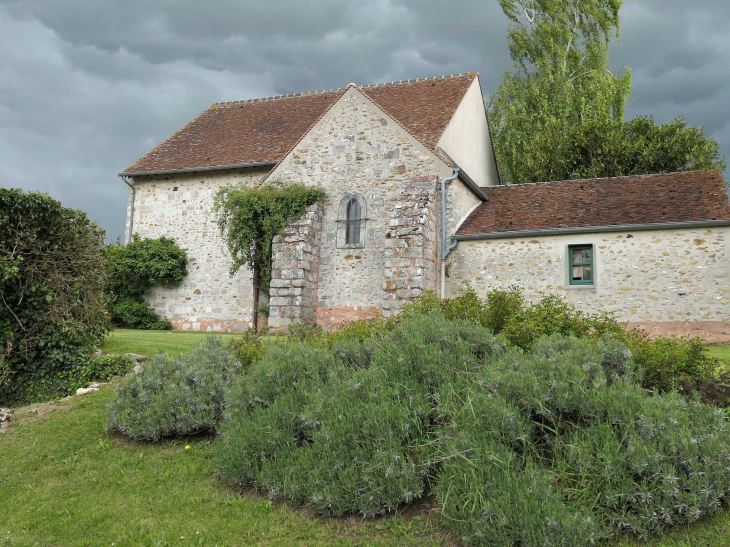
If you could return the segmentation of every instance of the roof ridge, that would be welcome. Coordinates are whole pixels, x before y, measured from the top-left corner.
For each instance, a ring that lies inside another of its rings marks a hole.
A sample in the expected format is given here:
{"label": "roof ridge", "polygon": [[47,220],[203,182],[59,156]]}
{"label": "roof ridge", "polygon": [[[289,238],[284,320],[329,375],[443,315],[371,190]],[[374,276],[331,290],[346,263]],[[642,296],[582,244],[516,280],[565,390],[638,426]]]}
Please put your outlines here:
{"label": "roof ridge", "polygon": [[[268,101],[279,100],[289,98],[294,98],[318,94],[341,92],[347,88],[338,88],[329,90],[302,92],[283,95],[277,95],[266,97],[229,101],[214,102],[211,106],[238,104],[245,104]],[[478,72],[468,72],[454,75],[445,75],[434,77],[410,79],[388,82],[377,83],[357,86],[360,90],[388,85],[397,85],[411,83],[457,78],[467,76],[473,77],[478,75]]]}
{"label": "roof ridge", "polygon": [[213,103],[211,106],[229,105],[236,104],[244,104],[279,100],[289,98],[295,98],[327,93],[335,93],[344,91],[344,87],[336,89],[298,93],[257,98],[232,101],[225,101]]}
{"label": "roof ridge", "polygon": [[630,179],[654,177],[664,177],[674,175],[686,175],[694,173],[716,173],[722,176],[723,172],[717,169],[696,169],[687,171],[675,171],[664,173],[654,173],[631,175],[625,175],[609,177],[600,177],[576,179],[566,179],[551,181],[541,181],[529,183],[508,183],[484,188],[516,187],[564,183],[574,183],[600,181],[608,181],[624,179]]}
{"label": "roof ridge", "polygon": [[403,84],[420,82],[425,81],[431,81],[455,78],[467,76],[471,76],[473,77],[478,75],[478,72],[469,72],[453,75],[445,75],[433,77],[423,78],[410,79],[397,81],[377,83],[360,86],[359,87],[363,89],[388,85],[396,85]]}

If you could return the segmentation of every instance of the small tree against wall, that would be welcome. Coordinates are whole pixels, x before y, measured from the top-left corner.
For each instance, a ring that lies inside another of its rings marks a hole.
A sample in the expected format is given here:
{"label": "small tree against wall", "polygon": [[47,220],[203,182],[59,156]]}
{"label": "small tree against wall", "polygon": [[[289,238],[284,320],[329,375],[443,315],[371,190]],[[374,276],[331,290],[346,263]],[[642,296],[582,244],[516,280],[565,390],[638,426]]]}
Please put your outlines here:
{"label": "small tree against wall", "polygon": [[229,274],[234,275],[245,265],[253,272],[253,284],[268,294],[270,290],[272,258],[272,243],[275,236],[283,231],[288,223],[296,220],[306,214],[307,207],[325,198],[324,190],[317,188],[310,188],[300,184],[284,185],[279,181],[273,181],[259,188],[252,188],[244,186],[223,188],[216,196],[214,209],[221,234],[226,243],[233,261]]}

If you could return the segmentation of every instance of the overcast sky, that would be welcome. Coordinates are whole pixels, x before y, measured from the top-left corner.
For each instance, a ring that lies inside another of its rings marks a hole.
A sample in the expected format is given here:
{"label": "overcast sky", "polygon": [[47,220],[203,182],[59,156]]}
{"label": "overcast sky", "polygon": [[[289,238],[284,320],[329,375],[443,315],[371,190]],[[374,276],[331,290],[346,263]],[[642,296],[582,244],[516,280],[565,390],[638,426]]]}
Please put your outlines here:
{"label": "overcast sky", "polygon": [[[214,102],[344,87],[350,82],[364,84],[478,71],[486,94],[494,90],[511,64],[506,41],[507,22],[495,0],[319,0],[310,3],[299,0],[62,0],[0,0],[0,186],[46,191],[67,206],[83,209],[114,239],[123,233],[127,188],[116,175]],[[723,0],[626,0],[622,12],[622,42],[611,49],[612,66],[631,65],[635,92],[626,115],[651,114],[662,124],[681,114],[721,143],[723,153],[730,158],[730,2]]]}

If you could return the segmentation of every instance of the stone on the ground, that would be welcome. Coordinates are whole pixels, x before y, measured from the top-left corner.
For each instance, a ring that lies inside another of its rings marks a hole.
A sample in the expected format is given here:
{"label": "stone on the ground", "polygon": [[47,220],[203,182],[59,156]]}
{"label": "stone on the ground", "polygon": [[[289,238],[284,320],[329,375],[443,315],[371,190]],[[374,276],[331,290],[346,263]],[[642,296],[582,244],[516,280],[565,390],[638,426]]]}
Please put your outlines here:
{"label": "stone on the ground", "polygon": [[87,388],[78,388],[76,392],[76,395],[86,395],[86,394],[95,392],[99,390],[100,384],[95,382],[90,384]]}
{"label": "stone on the ground", "polygon": [[7,432],[11,418],[13,413],[12,409],[8,408],[0,408],[0,435],[4,434]]}

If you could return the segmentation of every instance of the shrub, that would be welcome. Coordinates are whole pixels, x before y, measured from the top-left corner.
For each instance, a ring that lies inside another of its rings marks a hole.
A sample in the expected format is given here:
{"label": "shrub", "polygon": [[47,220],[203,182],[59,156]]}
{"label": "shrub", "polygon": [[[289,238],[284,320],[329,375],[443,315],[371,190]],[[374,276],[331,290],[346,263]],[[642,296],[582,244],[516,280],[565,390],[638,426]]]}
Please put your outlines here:
{"label": "shrub", "polygon": [[549,295],[524,308],[510,320],[506,322],[503,331],[510,343],[528,351],[541,336],[556,334],[569,335],[584,337],[590,332],[590,326],[582,314],[558,296],[554,295]]}
{"label": "shrub", "polygon": [[253,486],[324,515],[381,515],[432,491],[441,503],[444,515],[468,545],[571,546],[586,545],[627,531],[641,538],[713,512],[730,493],[730,443],[728,418],[720,411],[676,396],[650,396],[638,384],[642,375],[625,345],[617,339],[591,340],[557,334],[534,341],[529,352],[508,348],[506,341],[473,321],[449,321],[440,311],[400,319],[390,330],[359,342],[354,336],[336,338],[330,349],[298,343],[278,343],[227,390],[225,418],[221,424],[215,464],[220,474],[233,484]]}
{"label": "shrub", "polygon": [[226,420],[221,424],[221,439],[216,461],[219,472],[230,482],[266,489],[272,497],[280,497],[309,507],[321,515],[338,515],[352,512],[368,515],[382,514],[422,496],[426,489],[427,475],[432,463],[429,448],[420,449],[433,436],[436,417],[431,396],[438,385],[459,371],[470,371],[484,355],[505,350],[506,345],[484,329],[472,323],[449,322],[439,315],[417,317],[398,326],[393,332],[369,346],[352,339],[336,340],[332,351],[299,344],[287,344],[271,348],[265,357],[228,392]]}
{"label": "shrub", "polygon": [[173,326],[169,321],[165,320],[159,320],[148,324],[147,329],[148,330],[167,331],[172,330]]}
{"label": "shrub", "polygon": [[505,290],[495,289],[489,290],[486,296],[486,309],[484,326],[491,329],[496,334],[501,333],[508,324],[515,321],[515,318],[519,317],[524,302],[524,298],[518,287],[512,286]]}
{"label": "shrub", "polygon": [[245,370],[258,361],[265,355],[267,349],[262,339],[262,335],[252,329],[245,332],[241,338],[233,339],[230,343],[230,347],[234,354]]}
{"label": "shrub", "polygon": [[445,387],[440,406],[450,426],[444,430],[442,446],[443,470],[436,480],[436,491],[447,517],[470,545],[582,545],[626,531],[643,538],[675,524],[688,523],[717,509],[730,491],[730,443],[727,418],[710,407],[685,401],[677,395],[650,397],[638,386],[625,381],[634,375],[629,354],[613,342],[590,345],[587,341],[556,337],[540,340],[530,354],[509,353],[479,372],[474,381]]}
{"label": "shrub", "polygon": [[95,356],[81,355],[73,364],[49,377],[36,379],[29,381],[22,377],[15,380],[17,386],[26,396],[30,400],[47,400],[74,394],[78,388],[86,387],[93,382],[107,382],[117,376],[123,376],[132,370],[134,365],[129,357],[122,355]]}
{"label": "shrub", "polygon": [[110,307],[113,321],[120,326],[143,329],[166,330],[166,322],[159,322],[156,314],[144,300],[145,293],[156,283],[169,284],[179,283],[187,273],[187,254],[170,239],[163,237],[156,239],[143,239],[135,234],[131,242],[126,245],[110,245],[106,250],[106,266]]}
{"label": "shrub", "polygon": [[293,323],[288,326],[286,332],[287,335],[300,342],[312,342],[320,339],[324,337],[324,332],[321,326],[311,323],[302,322],[300,323]]}
{"label": "shrub", "polygon": [[704,343],[700,338],[679,338],[675,337],[650,339],[647,334],[641,331],[634,331],[624,336],[637,363],[643,371],[644,388],[653,389],[658,389],[666,392],[681,387],[681,385],[694,380],[706,380],[712,378],[719,365],[719,361],[709,355]]}
{"label": "shrub", "polygon": [[59,202],[39,193],[26,193],[20,190],[0,189],[0,351],[5,355],[5,366],[12,379],[0,388],[0,403],[30,402],[38,397],[64,393],[64,389],[54,389],[54,380],[60,374],[81,366],[89,350],[101,341],[110,328],[104,295],[105,276],[103,250],[104,233],[82,212],[62,207]]}
{"label": "shrub", "polygon": [[124,380],[116,389],[116,398],[108,409],[107,424],[109,428],[134,439],[147,440],[157,440],[166,436],[190,434],[213,430],[223,414],[224,388],[243,372],[243,366],[218,337],[209,336],[187,355],[170,356],[159,354],[144,364],[141,372]]}
{"label": "shrub", "polygon": [[117,301],[112,310],[112,317],[117,325],[122,326],[143,329],[148,329],[150,326],[158,321],[158,317],[146,301],[137,301],[130,298],[124,298]]}

